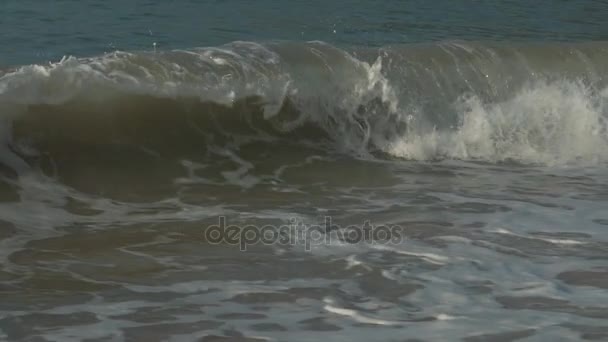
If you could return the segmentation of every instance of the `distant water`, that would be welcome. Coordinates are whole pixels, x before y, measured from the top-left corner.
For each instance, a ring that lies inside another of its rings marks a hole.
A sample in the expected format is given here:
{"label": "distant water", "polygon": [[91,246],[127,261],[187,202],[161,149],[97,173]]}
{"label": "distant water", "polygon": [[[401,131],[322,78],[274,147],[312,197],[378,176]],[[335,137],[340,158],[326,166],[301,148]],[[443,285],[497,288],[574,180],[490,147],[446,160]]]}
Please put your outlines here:
{"label": "distant water", "polygon": [[360,341],[563,341],[608,339],[608,42],[608,3],[601,1],[174,1],[3,1],[0,12],[0,341],[316,341],[321,340]]}

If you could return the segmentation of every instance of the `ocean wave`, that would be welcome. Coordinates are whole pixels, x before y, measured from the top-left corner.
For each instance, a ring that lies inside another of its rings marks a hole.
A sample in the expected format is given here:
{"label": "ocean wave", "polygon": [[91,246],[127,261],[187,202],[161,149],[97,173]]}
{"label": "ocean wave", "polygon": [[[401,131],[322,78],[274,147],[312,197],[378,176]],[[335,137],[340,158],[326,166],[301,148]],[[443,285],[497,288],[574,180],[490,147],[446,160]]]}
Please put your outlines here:
{"label": "ocean wave", "polygon": [[81,144],[133,146],[170,153],[187,149],[202,149],[211,144],[228,144],[234,139],[263,140],[278,144],[286,140],[316,143],[344,152],[366,157],[387,157],[420,160],[458,159],[493,162],[510,161],[539,164],[561,164],[604,161],[608,156],[605,147],[608,140],[608,43],[548,44],[469,43],[455,42],[370,48],[341,49],[322,42],[235,42],[224,46],[159,52],[116,52],[89,58],[67,57],[55,63],[17,67],[0,74],[0,115],[3,121],[4,151],[26,151],[28,146],[43,154],[52,145],[54,149]]}

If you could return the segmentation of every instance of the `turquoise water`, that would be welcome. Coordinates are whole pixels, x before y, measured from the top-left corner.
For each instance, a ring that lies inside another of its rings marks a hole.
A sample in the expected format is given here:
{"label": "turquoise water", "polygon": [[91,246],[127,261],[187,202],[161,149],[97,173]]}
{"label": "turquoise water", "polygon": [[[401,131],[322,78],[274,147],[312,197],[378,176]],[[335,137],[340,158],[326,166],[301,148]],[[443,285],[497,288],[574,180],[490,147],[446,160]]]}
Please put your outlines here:
{"label": "turquoise water", "polygon": [[608,340],[608,306],[608,3],[603,1],[80,1],[4,0],[0,5],[0,341],[545,341]]}

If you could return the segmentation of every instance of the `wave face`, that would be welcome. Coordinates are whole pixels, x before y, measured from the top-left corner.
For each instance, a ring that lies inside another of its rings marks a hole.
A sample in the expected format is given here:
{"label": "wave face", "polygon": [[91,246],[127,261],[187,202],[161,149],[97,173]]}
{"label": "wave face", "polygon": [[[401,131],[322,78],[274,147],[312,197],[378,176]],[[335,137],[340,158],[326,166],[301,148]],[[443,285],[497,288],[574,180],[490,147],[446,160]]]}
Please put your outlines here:
{"label": "wave face", "polygon": [[162,52],[116,52],[92,58],[69,58],[47,65],[28,65],[4,71],[0,78],[0,111],[3,122],[2,138],[4,142],[2,161],[13,168],[19,167],[14,154],[24,157],[43,154],[74,154],[118,146],[145,150],[160,154],[207,153],[219,147],[236,146],[243,142],[259,141],[278,146],[287,142],[374,158],[401,158],[411,160],[431,160],[452,159],[497,162],[509,161],[547,165],[604,161],[608,156],[608,43],[548,44],[489,44],[456,42],[343,50],[321,42],[273,42],[269,43],[235,42],[224,46]]}

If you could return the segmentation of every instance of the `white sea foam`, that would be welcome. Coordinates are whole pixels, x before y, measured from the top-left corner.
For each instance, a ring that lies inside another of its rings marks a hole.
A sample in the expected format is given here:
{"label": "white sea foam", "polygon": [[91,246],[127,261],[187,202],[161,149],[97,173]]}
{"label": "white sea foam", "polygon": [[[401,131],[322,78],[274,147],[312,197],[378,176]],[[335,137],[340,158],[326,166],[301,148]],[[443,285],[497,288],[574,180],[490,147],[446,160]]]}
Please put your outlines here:
{"label": "white sea foam", "polygon": [[608,142],[608,128],[605,116],[607,112],[605,90],[598,94],[579,82],[565,81],[539,82],[531,84],[521,89],[511,98],[499,103],[485,103],[475,95],[461,97],[458,102],[454,104],[453,109],[460,119],[459,125],[452,130],[422,132],[416,127],[409,128],[408,133],[387,147],[388,152],[396,156],[420,160],[440,158],[473,159],[492,161],[511,160],[543,164],[562,164],[581,160],[586,161],[604,160],[608,155],[604,147]]}

